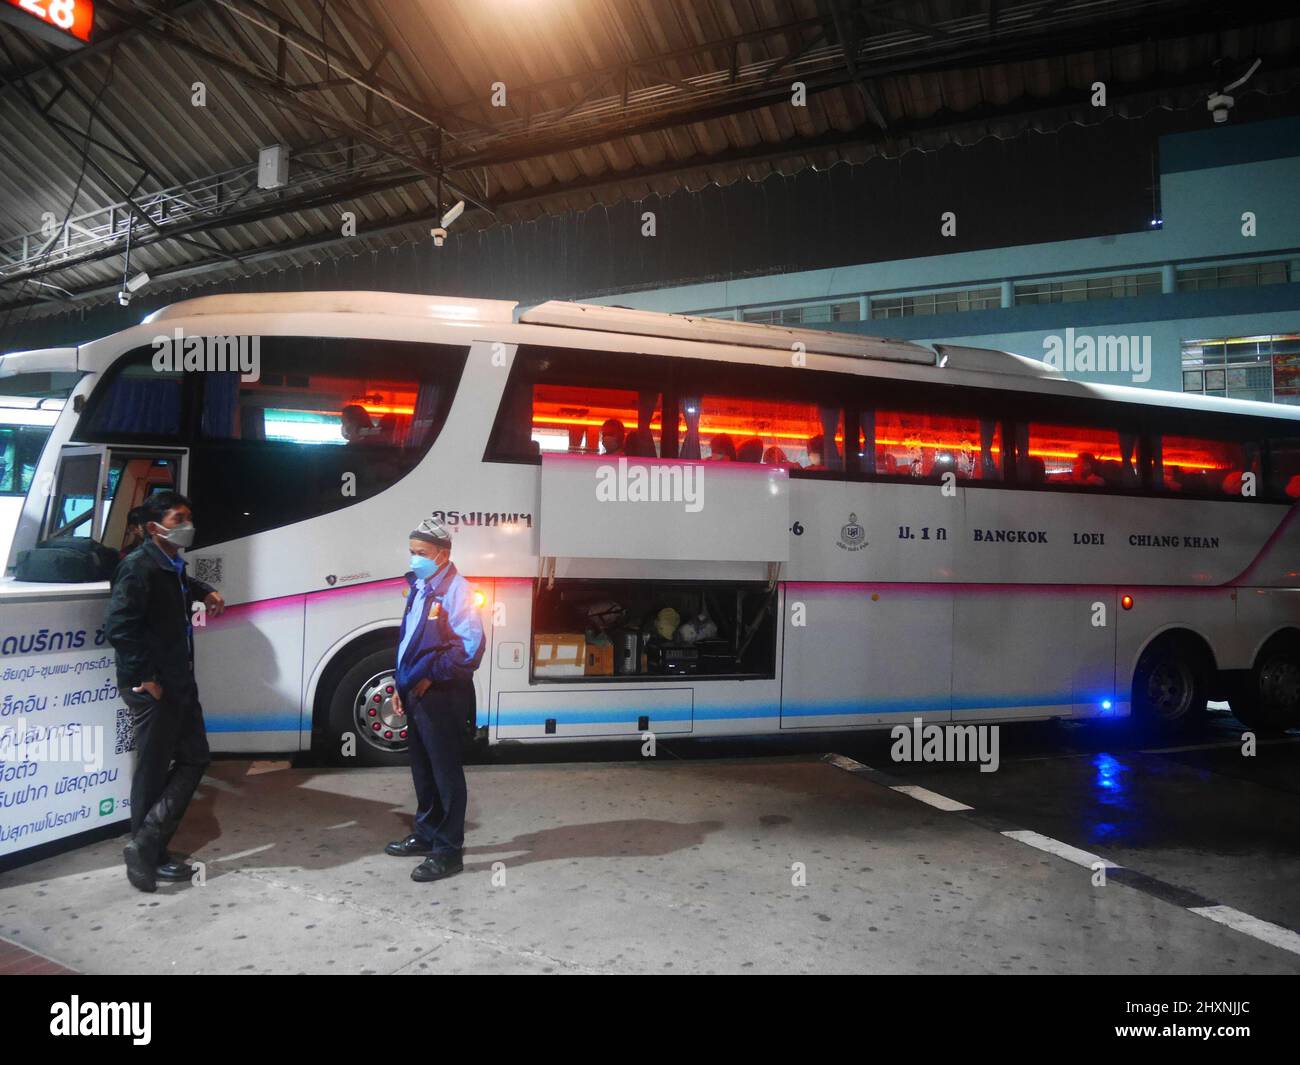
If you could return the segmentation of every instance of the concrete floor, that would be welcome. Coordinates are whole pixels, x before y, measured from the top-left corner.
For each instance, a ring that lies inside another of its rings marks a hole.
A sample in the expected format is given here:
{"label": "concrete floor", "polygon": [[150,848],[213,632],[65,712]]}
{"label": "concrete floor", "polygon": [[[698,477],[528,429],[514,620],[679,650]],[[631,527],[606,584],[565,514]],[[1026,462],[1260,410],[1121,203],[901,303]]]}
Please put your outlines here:
{"label": "concrete floor", "polygon": [[[407,876],[415,861],[385,857],[382,845],[408,832],[411,789],[406,770],[301,770],[283,762],[219,761],[205,780],[175,843],[207,864],[205,885],[165,885],[152,897],[130,890],[120,863],[121,840],[103,843],[0,875],[0,935],[82,972],[272,972],[425,973],[480,972],[758,972],[1161,973],[1300,972],[1300,954],[1216,923],[1156,893],[1115,882],[1094,888],[1091,870],[1008,837],[978,818],[985,811],[1293,929],[1300,918],[1300,798],[1295,789],[1298,743],[1276,746],[1263,783],[1204,768],[1219,750],[1163,755],[1098,752],[1061,735],[1026,732],[993,775],[952,767],[890,767],[883,742],[864,738],[854,756],[975,807],[979,814],[945,812],[891,789],[888,781],[845,771],[808,754],[710,761],[707,748],[687,745],[687,760],[634,761],[623,747],[606,762],[473,765],[465,874],[437,885],[416,885]],[[1122,803],[1098,773],[1126,781]],[[793,863],[804,863],[807,884],[793,885]],[[1290,789],[1271,787],[1269,772],[1291,781]]]}

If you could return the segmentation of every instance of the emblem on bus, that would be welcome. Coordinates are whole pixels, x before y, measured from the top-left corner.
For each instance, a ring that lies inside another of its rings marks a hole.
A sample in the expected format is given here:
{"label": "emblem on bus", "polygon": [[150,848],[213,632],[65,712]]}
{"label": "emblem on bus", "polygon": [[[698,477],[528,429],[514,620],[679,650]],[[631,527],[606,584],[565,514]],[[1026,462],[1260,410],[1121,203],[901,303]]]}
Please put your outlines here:
{"label": "emblem on bus", "polygon": [[848,523],[841,528],[840,538],[836,543],[842,550],[855,551],[867,546],[864,527],[859,524],[855,513],[850,512]]}

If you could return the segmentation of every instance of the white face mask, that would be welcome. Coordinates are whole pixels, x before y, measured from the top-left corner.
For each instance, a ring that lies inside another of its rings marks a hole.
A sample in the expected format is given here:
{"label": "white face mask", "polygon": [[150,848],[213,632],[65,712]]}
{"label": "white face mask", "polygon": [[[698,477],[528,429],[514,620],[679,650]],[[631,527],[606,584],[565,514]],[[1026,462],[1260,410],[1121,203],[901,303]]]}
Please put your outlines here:
{"label": "white face mask", "polygon": [[160,531],[157,535],[170,544],[181,549],[189,548],[192,544],[195,536],[195,526],[191,523],[185,523],[173,528],[168,528],[161,525],[157,526]]}

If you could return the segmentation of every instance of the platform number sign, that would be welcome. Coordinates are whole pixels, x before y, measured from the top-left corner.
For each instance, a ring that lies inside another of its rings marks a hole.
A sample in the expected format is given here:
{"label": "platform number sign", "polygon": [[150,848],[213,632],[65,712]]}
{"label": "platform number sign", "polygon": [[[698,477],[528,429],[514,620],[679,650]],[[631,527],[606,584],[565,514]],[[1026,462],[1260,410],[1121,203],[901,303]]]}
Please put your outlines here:
{"label": "platform number sign", "polygon": [[94,19],[94,0],[0,0],[0,18],[32,35],[65,48],[77,48],[89,42]]}

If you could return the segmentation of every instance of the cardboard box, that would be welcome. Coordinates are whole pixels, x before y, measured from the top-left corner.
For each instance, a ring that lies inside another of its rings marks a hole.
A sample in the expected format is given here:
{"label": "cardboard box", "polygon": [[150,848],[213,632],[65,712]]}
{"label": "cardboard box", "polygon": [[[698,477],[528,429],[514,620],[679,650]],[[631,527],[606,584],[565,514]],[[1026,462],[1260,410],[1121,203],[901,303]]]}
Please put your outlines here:
{"label": "cardboard box", "polygon": [[583,633],[561,633],[557,634],[535,634],[533,640],[533,675],[539,677],[558,677],[583,676],[585,672],[586,641]]}
{"label": "cardboard box", "polygon": [[586,647],[585,658],[585,675],[612,675],[614,670],[614,647],[612,643],[598,644],[588,643]]}

